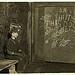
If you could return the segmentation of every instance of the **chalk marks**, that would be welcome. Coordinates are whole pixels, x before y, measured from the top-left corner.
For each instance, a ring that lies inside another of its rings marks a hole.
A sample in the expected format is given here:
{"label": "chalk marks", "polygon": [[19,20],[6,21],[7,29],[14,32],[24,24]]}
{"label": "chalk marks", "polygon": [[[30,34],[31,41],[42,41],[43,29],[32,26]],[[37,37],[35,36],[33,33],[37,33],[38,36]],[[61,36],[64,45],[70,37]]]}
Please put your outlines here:
{"label": "chalk marks", "polygon": [[55,48],[57,45],[58,43],[59,45],[59,47],[63,47],[67,45],[71,40],[67,39],[65,40],[63,36],[62,38],[63,33],[70,31],[74,31],[75,34],[75,8],[69,7],[64,7],[66,8],[62,7],[56,7],[52,8],[52,7],[48,7],[48,9],[50,8],[50,13],[49,10],[47,11],[45,11],[45,15],[40,18],[40,22],[42,19],[44,22],[44,32],[45,30],[44,34],[45,40],[45,44],[48,44],[49,46],[49,40],[52,40],[51,44],[51,48]]}

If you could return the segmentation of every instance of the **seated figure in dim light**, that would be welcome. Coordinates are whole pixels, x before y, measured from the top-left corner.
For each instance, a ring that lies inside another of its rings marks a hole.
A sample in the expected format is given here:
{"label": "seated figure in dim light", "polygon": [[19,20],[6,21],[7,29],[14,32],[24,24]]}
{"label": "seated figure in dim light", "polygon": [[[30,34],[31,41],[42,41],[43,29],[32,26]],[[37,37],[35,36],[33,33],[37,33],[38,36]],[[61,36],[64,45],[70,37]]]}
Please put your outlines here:
{"label": "seated figure in dim light", "polygon": [[18,37],[18,33],[16,32],[12,32],[11,35],[11,39],[10,37],[6,44],[6,59],[8,59],[19,60],[18,64],[17,65],[17,72],[21,73],[20,72],[22,73],[25,69],[26,64],[27,66],[28,60],[27,56],[26,56],[24,51],[22,50],[21,49],[21,48],[17,40],[15,39]]}

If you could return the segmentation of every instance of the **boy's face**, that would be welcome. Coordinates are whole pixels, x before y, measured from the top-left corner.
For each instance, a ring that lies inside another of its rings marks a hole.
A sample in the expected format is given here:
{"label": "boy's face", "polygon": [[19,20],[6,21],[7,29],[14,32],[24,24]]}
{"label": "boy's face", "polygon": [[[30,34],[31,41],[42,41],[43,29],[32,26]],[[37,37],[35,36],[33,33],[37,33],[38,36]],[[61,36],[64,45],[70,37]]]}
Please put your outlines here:
{"label": "boy's face", "polygon": [[12,35],[12,37],[17,38],[18,37],[18,33],[17,32],[13,32]]}

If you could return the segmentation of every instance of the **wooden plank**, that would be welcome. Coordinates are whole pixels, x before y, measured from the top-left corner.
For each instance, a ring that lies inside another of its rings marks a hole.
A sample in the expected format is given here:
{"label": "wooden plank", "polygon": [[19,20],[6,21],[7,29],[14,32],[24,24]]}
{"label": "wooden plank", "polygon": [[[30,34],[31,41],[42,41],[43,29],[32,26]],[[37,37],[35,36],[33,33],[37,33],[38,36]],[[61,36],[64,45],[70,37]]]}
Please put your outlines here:
{"label": "wooden plank", "polygon": [[0,60],[0,71],[13,65],[19,62],[17,61],[19,60]]}
{"label": "wooden plank", "polygon": [[35,7],[43,7],[56,6],[75,6],[75,2],[35,2],[34,5],[35,3]]}
{"label": "wooden plank", "polygon": [[17,73],[15,69],[15,65],[11,65],[8,69],[9,69],[9,73]]}

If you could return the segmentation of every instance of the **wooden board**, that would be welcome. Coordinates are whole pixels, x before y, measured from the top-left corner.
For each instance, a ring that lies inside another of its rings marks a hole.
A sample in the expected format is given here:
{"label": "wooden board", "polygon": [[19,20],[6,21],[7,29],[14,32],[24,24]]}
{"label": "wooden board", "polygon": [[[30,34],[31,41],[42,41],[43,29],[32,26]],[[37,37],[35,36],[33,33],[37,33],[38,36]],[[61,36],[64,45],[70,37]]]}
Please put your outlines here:
{"label": "wooden board", "polygon": [[19,60],[0,60],[0,71],[9,67],[19,62],[17,61]]}

